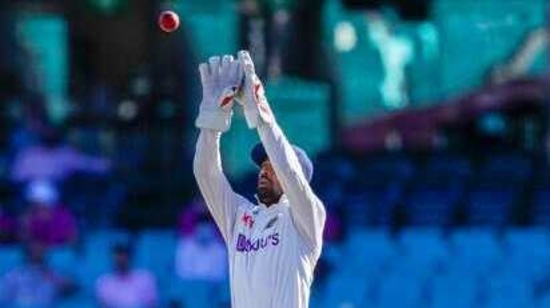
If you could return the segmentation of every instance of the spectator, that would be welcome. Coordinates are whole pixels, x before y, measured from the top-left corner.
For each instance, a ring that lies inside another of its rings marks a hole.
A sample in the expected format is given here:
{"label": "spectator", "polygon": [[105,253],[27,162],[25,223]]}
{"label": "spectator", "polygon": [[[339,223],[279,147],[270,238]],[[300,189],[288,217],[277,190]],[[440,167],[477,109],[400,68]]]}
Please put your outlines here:
{"label": "spectator", "polygon": [[48,246],[53,245],[68,244],[76,241],[78,233],[76,220],[71,212],[64,206],[59,203],[58,193],[56,188],[52,183],[45,181],[34,181],[28,187],[26,193],[26,199],[31,205],[22,219],[20,235],[23,240],[30,241],[36,241]]}
{"label": "spectator", "polygon": [[210,221],[208,217],[205,215],[199,219],[192,234],[186,237],[182,237],[177,247],[175,261],[176,272],[181,279],[188,280],[198,280],[214,282],[215,283],[224,281],[227,276],[227,262],[226,249],[221,241],[221,237],[217,235],[215,227]]}
{"label": "spectator", "polygon": [[63,143],[61,135],[57,130],[51,127],[47,127],[41,131],[40,141],[37,145],[24,148],[15,155],[13,168],[11,174],[12,180],[17,183],[28,183],[37,180],[46,180],[56,182],[61,182],[75,171],[84,171],[98,173],[106,173],[111,166],[107,160],[86,155],[81,153],[73,148],[69,145]]}
{"label": "spectator", "polygon": [[35,242],[28,245],[25,250],[26,257],[23,265],[7,273],[3,278],[0,286],[1,304],[2,307],[53,307],[57,299],[75,290],[75,284],[69,279],[60,275],[52,270],[45,261],[45,254],[46,250],[44,245]]}
{"label": "spectator", "polygon": [[150,272],[143,270],[132,269],[131,264],[132,253],[130,247],[125,244],[117,244],[113,250],[114,272],[102,275],[98,280],[96,284],[96,297],[101,307],[156,307],[158,302],[156,285],[154,277]]}

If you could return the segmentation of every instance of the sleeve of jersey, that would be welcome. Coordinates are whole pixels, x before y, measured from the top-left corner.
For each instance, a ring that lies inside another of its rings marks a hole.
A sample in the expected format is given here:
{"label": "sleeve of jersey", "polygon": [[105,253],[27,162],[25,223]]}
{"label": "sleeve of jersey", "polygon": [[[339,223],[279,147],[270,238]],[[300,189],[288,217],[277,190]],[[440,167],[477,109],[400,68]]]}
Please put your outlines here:
{"label": "sleeve of jersey", "polygon": [[311,246],[314,250],[320,250],[322,245],[323,230],[326,218],[326,213],[323,204],[315,194],[312,189],[302,170],[297,157],[292,147],[276,122],[269,123],[261,123],[258,127],[259,135],[271,163],[284,191],[290,202],[290,210],[292,218],[298,230],[302,236]]}
{"label": "sleeve of jersey", "polygon": [[201,129],[197,143],[193,167],[198,186],[205,200],[206,204],[226,242],[229,243],[233,233],[234,225],[239,205],[247,204],[248,200],[233,191],[222,170],[221,158],[219,149],[221,133],[206,129]]}

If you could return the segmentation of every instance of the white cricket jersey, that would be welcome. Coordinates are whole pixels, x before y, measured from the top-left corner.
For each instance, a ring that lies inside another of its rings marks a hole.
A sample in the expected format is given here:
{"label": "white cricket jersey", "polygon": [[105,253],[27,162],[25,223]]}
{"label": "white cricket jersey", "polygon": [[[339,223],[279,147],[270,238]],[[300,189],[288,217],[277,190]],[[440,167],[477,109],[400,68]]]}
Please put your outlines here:
{"label": "white cricket jersey", "polygon": [[307,308],[308,304],[314,269],[322,249],[322,236],[326,215],[323,204],[314,193],[304,175],[293,149],[276,123],[268,124],[263,123],[258,126],[259,135],[284,192],[279,203],[268,207],[261,204],[255,205],[233,191],[222,171],[219,144],[221,133],[206,129],[202,129],[198,140],[194,163],[194,171],[200,189],[208,207],[226,242],[228,249],[232,303],[232,308]]}

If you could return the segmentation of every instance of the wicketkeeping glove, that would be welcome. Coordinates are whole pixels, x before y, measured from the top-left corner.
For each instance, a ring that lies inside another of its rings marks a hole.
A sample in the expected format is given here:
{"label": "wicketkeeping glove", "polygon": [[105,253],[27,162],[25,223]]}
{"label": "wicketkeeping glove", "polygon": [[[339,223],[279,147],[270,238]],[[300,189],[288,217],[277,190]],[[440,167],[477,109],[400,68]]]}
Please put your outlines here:
{"label": "wicketkeeping glove", "polygon": [[245,118],[250,129],[254,128],[258,126],[259,122],[270,123],[274,120],[273,114],[266,98],[264,88],[262,83],[255,72],[254,64],[248,51],[240,51],[238,54],[238,59],[244,73],[244,81],[238,94],[236,100],[243,106]]}
{"label": "wicketkeeping glove", "polygon": [[232,114],[232,108],[236,94],[242,81],[243,72],[240,65],[239,61],[234,60],[233,56],[225,55],[221,60],[219,56],[211,57],[207,63],[200,63],[199,68],[203,92],[203,96],[200,107],[200,111],[195,123],[198,128],[207,128],[223,132],[227,131],[230,127]]}

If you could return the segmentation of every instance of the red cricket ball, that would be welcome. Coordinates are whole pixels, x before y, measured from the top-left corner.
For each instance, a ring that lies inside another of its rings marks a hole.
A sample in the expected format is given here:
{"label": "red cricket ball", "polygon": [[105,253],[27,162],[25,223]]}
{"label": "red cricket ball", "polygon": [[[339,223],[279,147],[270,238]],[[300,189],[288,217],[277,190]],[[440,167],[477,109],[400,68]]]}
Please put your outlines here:
{"label": "red cricket ball", "polygon": [[165,32],[169,33],[174,32],[178,28],[180,23],[179,18],[179,17],[175,12],[171,11],[167,10],[169,11],[164,11],[160,13],[158,20],[159,27]]}

